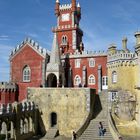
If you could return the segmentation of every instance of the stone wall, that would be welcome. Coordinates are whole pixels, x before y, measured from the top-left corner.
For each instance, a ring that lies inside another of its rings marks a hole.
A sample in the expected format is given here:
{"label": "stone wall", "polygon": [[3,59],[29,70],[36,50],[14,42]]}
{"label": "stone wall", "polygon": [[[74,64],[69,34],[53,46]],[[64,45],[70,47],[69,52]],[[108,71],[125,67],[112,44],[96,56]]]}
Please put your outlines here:
{"label": "stone wall", "polygon": [[87,117],[89,120],[89,114],[94,111],[93,110],[94,101],[96,94],[94,89],[84,88],[37,88],[29,88],[28,91],[28,99],[34,101],[36,105],[38,105],[43,123],[46,129],[46,132],[50,127],[51,129],[51,113],[53,113],[53,112],[57,114],[57,123],[56,127],[58,128],[60,135],[71,136],[73,130],[77,131],[78,130],[82,127],[86,120]]}

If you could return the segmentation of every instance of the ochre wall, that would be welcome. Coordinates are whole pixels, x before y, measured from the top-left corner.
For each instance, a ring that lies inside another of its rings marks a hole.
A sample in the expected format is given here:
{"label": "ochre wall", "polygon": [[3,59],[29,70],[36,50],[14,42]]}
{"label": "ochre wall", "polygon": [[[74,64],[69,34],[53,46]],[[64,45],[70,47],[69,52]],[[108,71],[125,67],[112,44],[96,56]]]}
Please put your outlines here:
{"label": "ochre wall", "polygon": [[[137,70],[137,66],[129,66],[127,65],[119,66],[116,64],[117,65],[112,65],[111,68],[108,68],[108,86],[109,90],[126,90],[132,92],[134,95],[136,91],[135,88],[135,87],[137,84],[137,75],[136,77]],[[117,72],[117,81],[116,83],[112,83],[112,72],[115,71]]]}
{"label": "ochre wall", "polygon": [[40,110],[42,119],[46,129],[46,132],[51,126],[50,119],[51,121],[50,115],[53,111],[54,112],[57,114],[57,128],[58,128],[61,135],[70,136],[71,136],[73,130],[77,131],[83,124],[90,113],[90,111],[94,111],[89,109],[93,106],[95,94],[95,90],[92,90],[88,88],[53,88],[29,88],[28,91],[28,99],[34,101],[36,105],[38,105]]}

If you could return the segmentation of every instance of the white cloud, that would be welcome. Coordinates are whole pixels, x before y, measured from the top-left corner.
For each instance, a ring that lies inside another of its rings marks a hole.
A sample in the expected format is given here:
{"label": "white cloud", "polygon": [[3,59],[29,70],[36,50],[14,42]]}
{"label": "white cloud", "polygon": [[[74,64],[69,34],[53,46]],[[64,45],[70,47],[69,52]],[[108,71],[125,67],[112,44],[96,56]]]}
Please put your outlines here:
{"label": "white cloud", "polygon": [[0,35],[0,40],[10,40],[10,37],[7,35]]}

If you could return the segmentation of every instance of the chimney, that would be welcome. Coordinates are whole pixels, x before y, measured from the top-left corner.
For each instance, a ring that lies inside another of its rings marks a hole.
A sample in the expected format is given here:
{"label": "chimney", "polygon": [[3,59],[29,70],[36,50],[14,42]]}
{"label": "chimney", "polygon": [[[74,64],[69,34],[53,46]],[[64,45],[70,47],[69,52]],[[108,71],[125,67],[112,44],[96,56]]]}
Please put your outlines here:
{"label": "chimney", "polygon": [[122,46],[124,51],[128,50],[127,49],[127,38],[125,36],[122,41]]}

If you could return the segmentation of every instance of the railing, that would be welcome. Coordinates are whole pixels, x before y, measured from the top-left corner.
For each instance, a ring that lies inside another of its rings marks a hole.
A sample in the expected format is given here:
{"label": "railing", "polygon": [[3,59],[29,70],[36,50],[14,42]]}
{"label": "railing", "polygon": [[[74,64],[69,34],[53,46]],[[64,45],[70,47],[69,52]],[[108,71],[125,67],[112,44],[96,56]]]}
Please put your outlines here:
{"label": "railing", "polygon": [[88,126],[91,120],[92,116],[92,114],[90,112],[89,114],[80,128],[76,133],[78,138],[79,138],[86,129]]}
{"label": "railing", "polygon": [[108,56],[108,61],[114,61],[120,59],[130,60],[130,59],[134,58],[135,54],[134,56],[134,53],[115,53],[117,54],[109,55]]}
{"label": "railing", "polygon": [[110,111],[109,110],[108,117],[108,122],[111,133],[114,139],[115,140],[119,140],[121,136],[119,133],[114,120]]}

